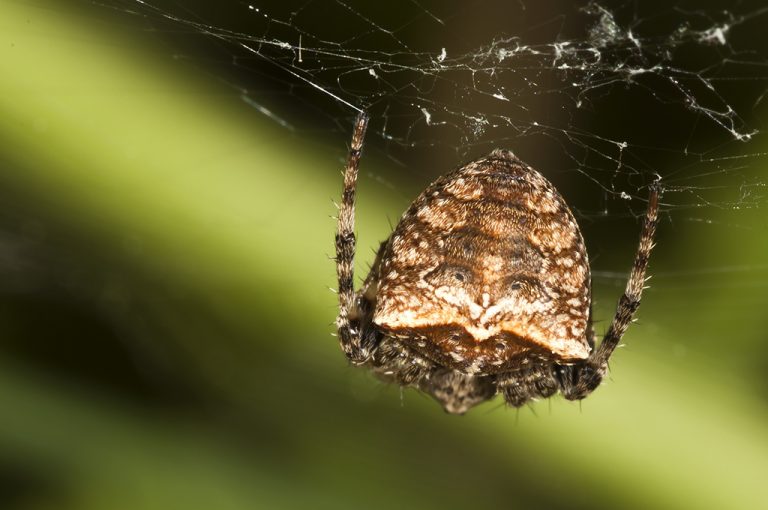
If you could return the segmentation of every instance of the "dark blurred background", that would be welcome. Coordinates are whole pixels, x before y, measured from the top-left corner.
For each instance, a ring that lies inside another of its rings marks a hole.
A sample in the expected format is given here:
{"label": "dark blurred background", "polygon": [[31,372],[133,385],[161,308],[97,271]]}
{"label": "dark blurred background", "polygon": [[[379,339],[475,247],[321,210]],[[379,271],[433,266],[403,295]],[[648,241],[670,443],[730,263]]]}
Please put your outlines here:
{"label": "dark blurred background", "polygon": [[[764,29],[768,16],[759,2],[531,2],[264,2],[0,1],[0,509],[491,508],[762,508],[768,459],[768,237],[765,141],[768,39]],[[370,110],[373,124],[366,143],[358,201],[358,274],[364,275],[376,247],[415,195],[436,176],[496,146],[507,146],[550,178],[575,208],[592,258],[597,332],[607,328],[633,256],[648,184],[658,172],[668,189],[643,306],[612,363],[612,378],[581,404],[554,398],[516,411],[492,401],[461,417],[449,416],[422,394],[385,385],[347,364],[332,335],[336,308],[332,256],[335,206],[354,110],[344,102]],[[547,60],[557,43],[589,41],[568,64],[585,63],[589,47],[604,50],[588,69],[565,72]],[[481,56],[511,36],[543,53],[505,67]],[[643,38],[641,58],[625,44],[599,46],[611,20]],[[713,27],[726,27],[727,44],[685,40]],[[656,63],[670,66],[635,81],[625,71]],[[681,78],[690,97],[669,85]],[[493,102],[491,89],[510,100]],[[298,35],[305,55],[298,62]],[[737,134],[755,132],[748,143]]]}

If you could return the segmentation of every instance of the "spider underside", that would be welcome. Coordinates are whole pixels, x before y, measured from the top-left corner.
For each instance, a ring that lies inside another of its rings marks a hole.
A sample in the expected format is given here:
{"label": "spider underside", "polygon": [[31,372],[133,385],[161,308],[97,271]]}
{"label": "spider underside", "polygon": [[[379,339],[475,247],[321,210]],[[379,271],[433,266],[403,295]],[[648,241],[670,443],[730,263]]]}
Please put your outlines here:
{"label": "spider underside", "polygon": [[361,114],[357,118],[346,168],[336,236],[336,260],[339,289],[338,335],[342,349],[351,363],[368,367],[382,380],[416,388],[436,399],[448,413],[460,414],[500,393],[509,405],[517,408],[534,399],[547,398],[559,392],[568,400],[584,399],[602,382],[610,358],[639,306],[658,217],[659,185],[652,184],[635,261],[614,317],[601,343],[595,347],[591,313],[591,281],[586,252],[577,224],[561,196],[545,178],[507,151],[498,150],[438,179],[415,200],[389,238],[383,242],[360,291],[353,290],[355,248],[354,215],[357,172],[368,116]]}

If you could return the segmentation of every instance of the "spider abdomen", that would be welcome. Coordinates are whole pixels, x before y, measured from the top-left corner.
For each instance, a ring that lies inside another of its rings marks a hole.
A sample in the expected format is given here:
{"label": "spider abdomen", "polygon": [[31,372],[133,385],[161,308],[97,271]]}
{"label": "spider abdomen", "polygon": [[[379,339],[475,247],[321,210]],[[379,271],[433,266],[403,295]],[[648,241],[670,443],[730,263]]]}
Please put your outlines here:
{"label": "spider abdomen", "polygon": [[405,213],[389,239],[382,255],[373,322],[384,334],[395,337],[440,365],[470,374],[491,374],[509,371],[540,358],[567,363],[588,358],[590,350],[587,340],[590,300],[590,276],[586,251],[577,223],[561,196],[543,176],[516,158],[511,152],[499,150],[438,179],[419,196]]}

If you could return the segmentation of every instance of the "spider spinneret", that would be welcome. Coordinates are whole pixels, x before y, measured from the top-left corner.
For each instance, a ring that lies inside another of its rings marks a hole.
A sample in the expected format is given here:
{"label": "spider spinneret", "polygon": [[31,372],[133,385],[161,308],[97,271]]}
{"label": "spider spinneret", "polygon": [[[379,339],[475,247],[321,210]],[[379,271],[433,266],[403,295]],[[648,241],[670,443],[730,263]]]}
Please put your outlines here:
{"label": "spider spinneret", "polygon": [[368,118],[363,112],[357,118],[344,177],[343,197],[339,212],[336,245],[339,298],[338,332],[342,349],[352,363],[367,366],[382,379],[421,390],[436,399],[447,412],[460,414],[501,392],[509,405],[518,407],[535,398],[546,398],[560,391],[569,400],[583,399],[599,385],[607,370],[608,360],[630,323],[640,301],[657,220],[660,186],[652,184],[635,263],[615,316],[601,344],[595,347],[591,313],[591,280],[587,254],[579,228],[565,201],[550,182],[507,150],[498,150],[437,179],[410,206],[387,241],[383,242],[362,288],[356,293],[353,286],[355,245],[354,202],[359,161]]}

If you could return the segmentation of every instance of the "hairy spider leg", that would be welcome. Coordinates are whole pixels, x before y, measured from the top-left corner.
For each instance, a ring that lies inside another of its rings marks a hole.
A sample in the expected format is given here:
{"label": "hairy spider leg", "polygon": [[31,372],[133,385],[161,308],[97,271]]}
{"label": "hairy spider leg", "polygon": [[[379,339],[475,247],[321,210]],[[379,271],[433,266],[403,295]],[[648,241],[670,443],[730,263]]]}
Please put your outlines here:
{"label": "hairy spider leg", "polygon": [[616,312],[611,324],[601,343],[583,363],[569,367],[571,373],[564,377],[562,391],[566,399],[575,400],[584,398],[598,386],[606,373],[609,359],[630,324],[639,305],[646,280],[645,276],[654,242],[655,233],[658,222],[658,210],[661,187],[657,181],[651,185],[647,209],[641,232],[638,249],[624,293],[619,300]]}
{"label": "hairy spider leg", "polygon": [[339,313],[336,323],[341,347],[348,359],[356,363],[366,362],[370,354],[361,347],[361,323],[357,306],[357,297],[354,290],[354,259],[356,246],[355,225],[355,195],[359,164],[368,118],[362,111],[357,117],[345,168],[342,198],[338,216],[337,231],[335,236],[337,273],[338,283]]}

